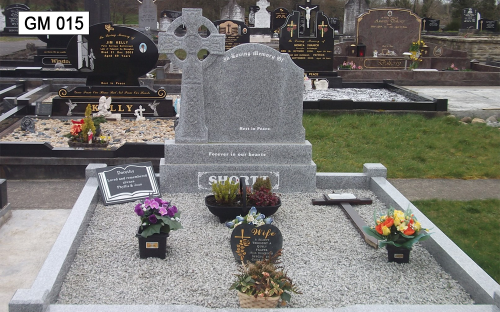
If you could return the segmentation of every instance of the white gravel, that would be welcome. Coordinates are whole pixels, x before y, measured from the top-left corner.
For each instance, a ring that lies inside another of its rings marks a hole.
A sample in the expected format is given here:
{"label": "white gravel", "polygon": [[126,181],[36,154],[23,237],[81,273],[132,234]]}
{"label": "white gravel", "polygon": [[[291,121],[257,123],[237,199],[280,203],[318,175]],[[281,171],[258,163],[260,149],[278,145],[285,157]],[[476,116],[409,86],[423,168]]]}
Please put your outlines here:
{"label": "white gravel", "polygon": [[352,100],[356,102],[388,102],[392,101],[399,102],[411,102],[412,100],[404,96],[386,89],[353,88],[330,88],[326,90],[308,90],[304,92],[303,101],[317,101],[321,99],[340,100]]}
{"label": "white gravel", "polygon": [[[135,202],[110,206],[98,205],[59,295],[58,304],[105,304],[110,305],[157,304],[161,305],[174,304],[196,305],[213,308],[235,308],[239,306],[236,292],[228,290],[237,272],[238,264],[233,257],[230,247],[230,231],[204,206],[204,195],[182,194],[163,197],[172,200],[180,210],[184,229],[172,232],[167,242],[167,257],[163,260],[154,258],[140,259],[138,253],[138,243],[135,234],[139,221],[133,210]],[[282,195],[282,206],[274,216],[274,224],[281,230],[284,240],[283,266],[302,291],[302,295],[292,295],[290,307],[323,307],[334,308],[358,304],[474,304],[464,289],[443,270],[426,250],[417,244],[412,250],[410,264],[388,263],[386,249],[376,250],[366,244],[339,206],[313,206],[310,200],[332,190],[322,190],[315,193],[298,193]],[[369,190],[335,190],[341,192],[353,193],[359,197],[369,197],[374,200],[374,204],[354,206],[369,225],[372,221],[373,209],[387,209]]]}

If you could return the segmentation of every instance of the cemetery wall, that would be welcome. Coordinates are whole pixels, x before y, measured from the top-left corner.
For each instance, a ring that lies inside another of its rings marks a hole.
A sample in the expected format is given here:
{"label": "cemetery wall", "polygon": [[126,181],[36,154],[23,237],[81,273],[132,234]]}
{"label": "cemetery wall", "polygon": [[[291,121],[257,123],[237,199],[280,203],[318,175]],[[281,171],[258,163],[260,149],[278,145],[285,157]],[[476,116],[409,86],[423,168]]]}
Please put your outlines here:
{"label": "cemetery wall", "polygon": [[437,36],[423,35],[422,40],[427,43],[431,43],[449,48],[455,50],[467,51],[470,59],[476,59],[480,61],[485,61],[489,57],[500,61],[500,37],[474,37],[470,38],[460,37],[445,37]]}

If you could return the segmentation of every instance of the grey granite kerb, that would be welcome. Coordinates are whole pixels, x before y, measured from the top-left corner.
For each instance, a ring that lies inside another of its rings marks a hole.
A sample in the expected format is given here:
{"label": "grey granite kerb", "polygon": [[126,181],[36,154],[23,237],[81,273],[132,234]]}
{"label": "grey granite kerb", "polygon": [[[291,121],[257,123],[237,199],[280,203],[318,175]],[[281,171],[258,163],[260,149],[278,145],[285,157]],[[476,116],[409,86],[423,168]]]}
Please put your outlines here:
{"label": "grey granite kerb", "polygon": [[[183,71],[181,89],[182,104],[180,108],[180,116],[182,116],[176,129],[176,142],[181,143],[192,143],[196,142],[201,143],[208,142],[208,132],[205,123],[205,109],[203,93],[203,68],[211,63],[217,55],[223,55],[225,48],[225,35],[219,34],[213,23],[202,15],[202,9],[190,9],[184,8],[182,11],[182,16],[174,20],[165,33],[159,35],[158,51],[165,54]],[[186,29],[186,34],[182,37],[175,36],[175,30],[183,24]],[[206,49],[210,54],[202,61],[198,59],[197,54],[201,49]],[[204,25],[208,30],[210,35],[204,39],[199,33],[199,28]],[[184,50],[186,53],[186,60],[181,60],[173,53],[178,50]]]}

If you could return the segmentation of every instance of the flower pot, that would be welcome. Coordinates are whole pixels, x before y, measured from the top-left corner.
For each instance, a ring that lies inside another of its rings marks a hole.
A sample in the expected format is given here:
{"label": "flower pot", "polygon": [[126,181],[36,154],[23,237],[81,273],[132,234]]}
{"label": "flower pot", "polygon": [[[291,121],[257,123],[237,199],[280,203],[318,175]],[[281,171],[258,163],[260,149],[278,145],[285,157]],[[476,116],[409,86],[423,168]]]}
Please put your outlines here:
{"label": "flower pot", "polygon": [[238,295],[240,303],[240,307],[243,308],[273,308],[277,307],[280,298],[279,296],[271,297],[258,297],[256,298],[254,297],[238,291]]}
{"label": "flower pot", "polygon": [[388,262],[405,263],[409,263],[410,251],[412,250],[402,247],[397,247],[393,245],[385,245],[388,252]]}
{"label": "flower pot", "polygon": [[170,235],[165,233],[154,234],[146,238],[142,237],[138,232],[136,236],[139,242],[139,254],[142,259],[150,257],[154,257],[158,258],[165,259],[166,253],[166,245],[167,237]]}

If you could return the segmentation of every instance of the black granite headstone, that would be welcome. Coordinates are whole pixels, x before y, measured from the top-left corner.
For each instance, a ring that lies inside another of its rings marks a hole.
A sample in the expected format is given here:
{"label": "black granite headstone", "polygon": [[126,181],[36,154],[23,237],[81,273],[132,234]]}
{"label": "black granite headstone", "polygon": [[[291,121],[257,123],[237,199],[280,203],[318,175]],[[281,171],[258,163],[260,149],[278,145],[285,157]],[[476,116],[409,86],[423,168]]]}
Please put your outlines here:
{"label": "black granite headstone", "polygon": [[70,68],[71,64],[67,57],[67,53],[66,48],[71,39],[74,35],[39,35],[38,38],[47,44],[46,48],[37,48],[37,54],[34,58],[35,63],[44,67],[54,67],[58,62]]}
{"label": "black granite headstone", "polygon": [[220,34],[226,34],[225,43],[225,51],[226,51],[236,46],[241,44],[250,42],[250,34],[247,26],[243,22],[232,20],[220,20],[213,23],[218,29]]}
{"label": "black granite headstone", "polygon": [[109,0],[85,0],[84,7],[85,11],[89,11],[89,22],[90,26],[101,23],[106,23],[111,22],[110,13],[110,7]]}
{"label": "black granite headstone", "polygon": [[423,18],[422,21],[422,28],[420,29],[427,31],[439,31],[440,20],[428,18]]}
{"label": "black granite headstone", "polygon": [[271,13],[271,28],[273,32],[281,28],[286,21],[287,16],[288,18],[289,12],[286,8],[281,7],[276,9]]}
{"label": "black granite headstone", "polygon": [[7,180],[3,179],[0,179],[0,209],[2,209],[6,207],[8,203],[7,192]]}
{"label": "black granite headstone", "polygon": [[336,31],[339,31],[340,29],[341,22],[340,21],[338,18],[329,18],[329,23],[332,28]]}
{"label": "black granite headstone", "polygon": [[250,224],[241,224],[233,229],[231,236],[231,247],[235,259],[239,262],[243,261],[246,263],[247,261],[254,262],[263,260],[264,256],[269,257],[270,253],[275,254],[278,250],[282,249],[283,243],[283,238],[281,232],[276,226],[268,224],[257,227]]}
{"label": "black granite headstone", "polygon": [[464,10],[463,8],[462,21],[461,28],[464,29],[476,29],[477,25],[477,10],[473,8],[465,8]]}
{"label": "black granite headstone", "polygon": [[19,25],[19,11],[29,11],[30,9],[27,5],[23,4],[13,4],[6,7],[3,13],[5,16],[5,27],[3,31],[4,33],[11,34],[16,34],[18,33]]}
{"label": "black granite headstone", "polygon": [[306,71],[333,71],[333,65],[334,29],[329,25],[327,16],[320,12],[317,17],[317,22],[316,31],[317,37],[302,36],[298,33],[300,14],[297,10],[288,16],[285,24],[282,27],[280,31],[279,48],[281,53],[288,53],[295,63]]}
{"label": "black granite headstone", "polygon": [[485,19],[480,19],[479,23],[480,27],[478,28],[482,31],[485,30],[495,32],[497,27],[497,21],[493,20]]}
{"label": "black granite headstone", "polygon": [[99,186],[105,205],[121,203],[133,201],[145,198],[151,195],[157,197],[161,196],[151,161],[144,163],[140,163],[125,165],[111,167],[107,167],[96,169],[98,177]]}

